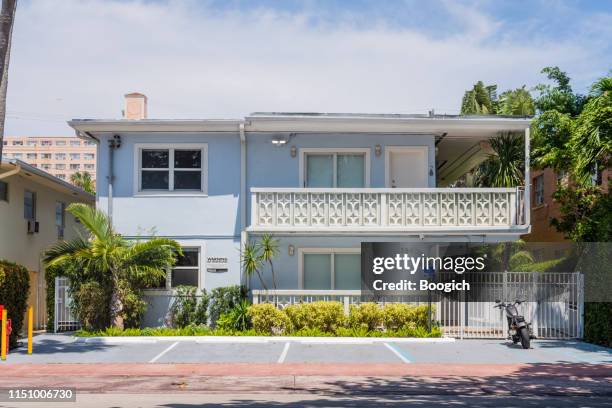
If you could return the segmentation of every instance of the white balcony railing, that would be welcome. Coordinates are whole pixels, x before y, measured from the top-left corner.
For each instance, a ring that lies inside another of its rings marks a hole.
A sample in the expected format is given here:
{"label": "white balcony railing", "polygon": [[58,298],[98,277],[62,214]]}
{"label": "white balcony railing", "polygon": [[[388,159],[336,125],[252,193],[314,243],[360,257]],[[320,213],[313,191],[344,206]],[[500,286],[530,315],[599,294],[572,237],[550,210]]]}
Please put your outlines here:
{"label": "white balcony railing", "polygon": [[323,231],[382,230],[405,231],[454,230],[460,231],[479,230],[511,230],[524,227],[523,188],[431,188],[391,189],[275,188],[252,188],[251,193],[251,231]]}

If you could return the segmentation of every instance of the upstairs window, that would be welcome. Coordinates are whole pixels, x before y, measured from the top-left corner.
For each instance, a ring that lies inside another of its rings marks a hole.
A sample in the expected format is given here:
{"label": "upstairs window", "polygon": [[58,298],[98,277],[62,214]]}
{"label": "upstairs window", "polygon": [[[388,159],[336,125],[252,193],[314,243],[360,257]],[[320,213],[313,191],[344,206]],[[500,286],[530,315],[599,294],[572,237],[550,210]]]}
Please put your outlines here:
{"label": "upstairs window", "polygon": [[59,140],[55,142],[55,145],[58,146],[64,146],[66,145],[66,141],[62,140]]}
{"label": "upstairs window", "polygon": [[85,160],[93,160],[95,157],[96,156],[92,153],[84,153],[84,155],[83,156]]}
{"label": "upstairs window", "polygon": [[55,160],[65,160],[66,158],[66,154],[64,153],[55,153],[54,158],[55,156]]}
{"label": "upstairs window", "polygon": [[534,180],[534,202],[535,206],[543,205],[544,203],[544,180],[543,175],[538,175]]}
{"label": "upstairs window", "polygon": [[368,149],[348,149],[341,151],[327,151],[319,149],[308,149],[303,152],[303,171],[302,184],[304,187],[317,188],[360,188],[367,187],[369,183],[368,176]]}
{"label": "upstairs window", "polygon": [[37,154],[35,153],[28,153],[27,152],[26,157],[29,160],[33,160],[37,159]]}
{"label": "upstairs window", "polygon": [[187,146],[179,146],[170,148],[142,147],[138,150],[139,158],[138,178],[139,182],[137,190],[141,192],[161,191],[176,192],[206,192],[206,179],[205,175],[207,150],[205,145],[196,146],[191,145]]}
{"label": "upstairs window", "polygon": [[80,160],[80,153],[70,153],[70,160]]}
{"label": "upstairs window", "polygon": [[81,141],[79,140],[71,140],[70,142],[70,146],[79,146],[81,145]]}
{"label": "upstairs window", "polygon": [[23,144],[24,144],[22,140],[13,140],[12,143],[13,146],[23,146]]}

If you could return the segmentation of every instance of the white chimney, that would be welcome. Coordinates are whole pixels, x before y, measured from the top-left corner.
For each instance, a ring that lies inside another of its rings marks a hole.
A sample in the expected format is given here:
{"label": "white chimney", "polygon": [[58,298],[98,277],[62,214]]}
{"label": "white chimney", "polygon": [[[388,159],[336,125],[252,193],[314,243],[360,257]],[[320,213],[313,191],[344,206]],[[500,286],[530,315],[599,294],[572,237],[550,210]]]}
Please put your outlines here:
{"label": "white chimney", "polygon": [[146,95],[139,93],[130,93],[125,95],[125,106],[123,114],[124,118],[132,120],[147,119],[147,99]]}

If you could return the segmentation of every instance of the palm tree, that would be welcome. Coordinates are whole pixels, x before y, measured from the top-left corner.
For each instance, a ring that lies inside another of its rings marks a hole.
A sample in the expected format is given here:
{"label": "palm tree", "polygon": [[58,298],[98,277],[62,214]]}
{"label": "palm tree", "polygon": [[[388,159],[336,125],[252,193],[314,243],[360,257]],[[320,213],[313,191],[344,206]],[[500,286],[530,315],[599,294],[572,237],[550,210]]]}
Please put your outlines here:
{"label": "palm tree", "polygon": [[246,243],[243,249],[241,256],[241,260],[243,269],[246,277],[250,279],[253,275],[257,275],[262,286],[266,290],[268,289],[263,278],[261,274],[260,269],[262,265],[262,259],[259,250],[258,246],[252,243]]}
{"label": "palm tree", "polygon": [[44,262],[47,267],[61,267],[75,264],[80,273],[91,274],[95,276],[101,276],[110,283],[112,296],[110,302],[111,322],[115,328],[123,329],[123,304],[121,287],[127,283],[133,285],[145,285],[152,284],[165,276],[167,268],[175,263],[177,255],[182,253],[180,246],[176,241],[163,238],[155,238],[145,241],[128,241],[114,230],[106,214],[90,206],[80,203],[73,203],[66,209],[78,219],[88,232],[88,237],[80,237],[70,241],[60,241],[45,251]]}
{"label": "palm tree", "polygon": [[511,133],[503,133],[489,140],[492,149],[494,153],[489,155],[488,159],[483,162],[476,170],[475,175],[475,184],[482,187],[514,187],[519,185],[523,182],[524,176],[524,148],[521,137]]}
{"label": "palm tree", "polygon": [[84,172],[79,172],[73,173],[70,177],[72,184],[91,194],[95,194],[95,184],[92,178],[90,173],[86,171],[82,171]]}
{"label": "palm tree", "polygon": [[278,255],[279,251],[279,244],[278,240],[274,238],[271,234],[264,234],[261,239],[259,243],[259,248],[261,252],[260,258],[262,263],[266,262],[270,265],[271,273],[272,277],[273,289],[277,289],[277,284],[272,260]]}
{"label": "palm tree", "polygon": [[497,86],[493,85],[485,86],[482,81],[478,81],[471,90],[466,91],[462,100],[461,110],[461,114],[467,115],[470,114],[493,114],[496,112]]}
{"label": "palm tree", "polygon": [[512,116],[530,116],[535,114],[535,106],[534,101],[529,91],[528,91],[525,86],[512,90],[501,93],[499,100],[499,109],[498,114]]}
{"label": "palm tree", "polygon": [[2,155],[5,118],[6,114],[6,100],[8,80],[8,73],[13,25],[16,8],[17,4],[17,0],[2,0],[2,5],[0,17],[0,163],[2,159]]}

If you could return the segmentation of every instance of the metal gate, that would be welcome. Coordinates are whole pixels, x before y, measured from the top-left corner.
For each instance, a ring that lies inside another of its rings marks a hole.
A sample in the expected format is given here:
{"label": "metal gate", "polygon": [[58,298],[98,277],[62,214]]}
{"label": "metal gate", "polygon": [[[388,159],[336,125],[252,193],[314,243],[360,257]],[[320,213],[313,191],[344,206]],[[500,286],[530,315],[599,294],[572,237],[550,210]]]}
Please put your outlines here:
{"label": "metal gate", "polygon": [[[482,286],[496,294],[497,298],[503,301],[513,301],[518,298],[530,299],[520,305],[520,311],[531,324],[535,335],[539,338],[583,338],[583,326],[584,282],[582,273],[530,272],[501,272],[495,273],[478,274],[478,278],[470,277],[470,281]],[[469,301],[465,294],[458,298],[441,297],[436,306],[436,320],[440,322],[441,329],[446,336],[461,338],[504,338],[507,334],[507,323],[504,311],[493,307],[496,303],[492,301]]]}
{"label": "metal gate", "polygon": [[68,288],[68,279],[64,277],[55,277],[55,298],[54,321],[54,333],[78,330],[81,326],[77,319],[73,316],[70,305],[71,305],[71,300]]}

